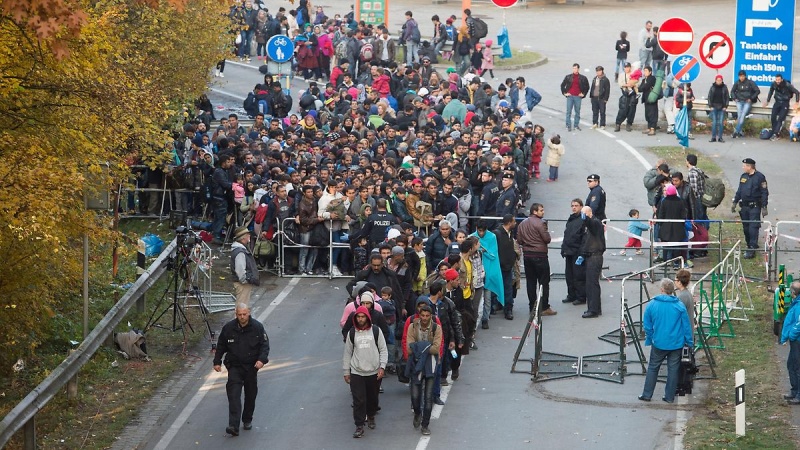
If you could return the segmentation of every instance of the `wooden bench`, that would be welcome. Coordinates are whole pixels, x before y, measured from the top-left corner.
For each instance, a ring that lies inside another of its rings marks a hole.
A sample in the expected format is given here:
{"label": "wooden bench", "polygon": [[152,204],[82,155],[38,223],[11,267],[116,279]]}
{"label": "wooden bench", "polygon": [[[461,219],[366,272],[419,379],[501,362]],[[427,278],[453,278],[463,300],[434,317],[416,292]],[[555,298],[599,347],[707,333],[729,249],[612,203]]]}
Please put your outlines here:
{"label": "wooden bench", "polygon": [[[760,103],[756,103],[752,106],[749,114],[754,115],[771,116],[772,110],[771,104],[765,107]],[[707,99],[695,99],[693,102],[693,111],[703,111],[708,112],[710,109]],[[736,103],[732,100],[729,104],[728,111],[730,113],[736,114]],[[791,121],[795,114],[794,111],[790,109],[787,115],[787,121]]]}

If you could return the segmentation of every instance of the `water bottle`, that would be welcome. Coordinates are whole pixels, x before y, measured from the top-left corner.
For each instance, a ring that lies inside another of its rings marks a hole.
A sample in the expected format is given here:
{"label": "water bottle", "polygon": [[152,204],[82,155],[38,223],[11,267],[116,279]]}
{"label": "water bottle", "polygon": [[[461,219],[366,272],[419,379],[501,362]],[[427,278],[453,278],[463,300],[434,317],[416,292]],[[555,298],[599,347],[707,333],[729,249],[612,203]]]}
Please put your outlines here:
{"label": "water bottle", "polygon": [[576,259],[575,264],[578,265],[582,265],[583,261],[584,263],[584,257],[582,256],[580,256]]}
{"label": "water bottle", "polygon": [[458,355],[455,349],[451,349],[453,350],[450,350],[452,358],[455,359],[459,358],[458,357]]}

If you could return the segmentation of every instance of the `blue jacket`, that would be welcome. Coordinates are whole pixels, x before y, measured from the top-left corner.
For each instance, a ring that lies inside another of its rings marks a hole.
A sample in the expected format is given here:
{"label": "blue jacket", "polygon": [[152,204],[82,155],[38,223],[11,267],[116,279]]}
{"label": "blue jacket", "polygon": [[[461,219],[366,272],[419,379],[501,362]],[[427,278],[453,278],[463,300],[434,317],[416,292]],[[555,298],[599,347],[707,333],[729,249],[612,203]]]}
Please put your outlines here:
{"label": "blue jacket", "polygon": [[796,306],[800,303],[800,297],[796,297],[792,302],[784,320],[780,341],[781,344],[785,343],[787,340],[794,341],[800,340],[800,307]]}
{"label": "blue jacket", "polygon": [[643,319],[643,324],[646,335],[645,345],[650,345],[665,351],[681,349],[684,345],[693,346],[693,332],[685,306],[677,297],[663,294],[653,298],[647,307]]}
{"label": "blue jacket", "polygon": [[428,341],[413,342],[410,347],[413,352],[408,359],[405,370],[405,375],[415,384],[420,384],[423,378],[433,378],[436,374],[437,360],[435,356],[431,354],[428,350],[431,345]]}
{"label": "blue jacket", "polygon": [[524,113],[531,110],[540,103],[542,96],[532,88],[526,86],[525,91],[525,105],[520,105],[520,97],[519,90],[516,86],[511,89],[510,95],[512,109],[519,109]]}
{"label": "blue jacket", "polygon": [[639,236],[641,236],[644,231],[649,230],[649,226],[646,220],[637,219],[633,219],[628,222],[627,231],[632,234]]}

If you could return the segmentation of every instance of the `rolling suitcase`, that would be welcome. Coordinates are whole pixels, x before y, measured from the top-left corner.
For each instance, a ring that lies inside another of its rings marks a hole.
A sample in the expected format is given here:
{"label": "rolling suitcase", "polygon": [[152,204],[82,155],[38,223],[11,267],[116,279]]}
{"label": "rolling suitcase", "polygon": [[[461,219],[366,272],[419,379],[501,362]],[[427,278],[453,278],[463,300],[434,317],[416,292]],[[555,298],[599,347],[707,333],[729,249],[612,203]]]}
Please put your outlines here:
{"label": "rolling suitcase", "polygon": [[682,350],[681,360],[679,370],[679,375],[676,395],[684,396],[692,393],[693,383],[694,377],[698,370],[695,362],[694,349],[688,346],[684,346]]}

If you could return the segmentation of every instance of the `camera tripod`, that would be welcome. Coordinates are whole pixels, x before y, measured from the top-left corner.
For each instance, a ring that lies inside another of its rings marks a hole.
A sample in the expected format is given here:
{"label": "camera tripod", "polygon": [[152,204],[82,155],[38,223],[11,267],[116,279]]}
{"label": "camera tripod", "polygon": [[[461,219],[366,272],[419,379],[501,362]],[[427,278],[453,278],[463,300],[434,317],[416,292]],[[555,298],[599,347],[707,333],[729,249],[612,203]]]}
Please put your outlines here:
{"label": "camera tripod", "polygon": [[[202,319],[209,334],[213,350],[215,346],[214,338],[215,334],[211,328],[209,320],[209,311],[204,302],[201,290],[198,288],[195,271],[189,269],[193,261],[191,255],[195,245],[186,242],[186,236],[179,234],[175,254],[168,259],[168,267],[172,272],[169,282],[151,315],[144,329],[145,333],[154,327],[169,330],[173,332],[180,330],[183,334],[184,340],[184,352],[187,339],[187,329],[194,333],[194,329],[186,315],[185,309],[190,298],[196,299]],[[172,323],[171,327],[158,323],[161,318],[167,314],[172,309]],[[162,309],[162,305],[169,299],[170,302]]]}

